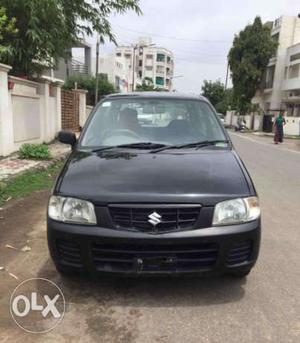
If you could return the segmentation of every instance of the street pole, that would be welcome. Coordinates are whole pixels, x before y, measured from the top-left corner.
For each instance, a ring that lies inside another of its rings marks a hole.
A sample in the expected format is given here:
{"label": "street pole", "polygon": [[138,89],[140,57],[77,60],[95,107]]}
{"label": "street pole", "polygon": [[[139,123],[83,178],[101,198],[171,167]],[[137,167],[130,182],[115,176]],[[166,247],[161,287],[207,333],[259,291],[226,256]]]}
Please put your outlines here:
{"label": "street pole", "polygon": [[100,39],[99,34],[97,38],[96,51],[96,77],[95,94],[95,106],[97,105],[98,101],[99,82],[99,57],[100,43]]}
{"label": "street pole", "polygon": [[135,51],[137,47],[136,45],[134,46],[133,47],[133,59],[132,68],[133,72],[132,79],[132,92],[134,92],[135,88],[134,90],[135,86],[134,88],[135,78],[135,58],[136,60],[135,55]]}
{"label": "street pole", "polygon": [[227,63],[226,77],[225,84],[225,91],[227,88],[228,83],[229,69],[229,60]]}

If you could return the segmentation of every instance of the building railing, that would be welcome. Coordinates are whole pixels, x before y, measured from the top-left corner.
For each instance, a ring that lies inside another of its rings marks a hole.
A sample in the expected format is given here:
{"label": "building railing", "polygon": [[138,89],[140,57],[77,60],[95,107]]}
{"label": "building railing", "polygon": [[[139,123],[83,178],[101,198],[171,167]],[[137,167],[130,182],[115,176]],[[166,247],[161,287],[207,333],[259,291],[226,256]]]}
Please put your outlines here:
{"label": "building railing", "polygon": [[88,74],[89,70],[88,72],[88,66],[85,64],[79,61],[72,59],[71,65],[73,73],[74,72],[76,72],[82,74],[86,74],[84,75]]}

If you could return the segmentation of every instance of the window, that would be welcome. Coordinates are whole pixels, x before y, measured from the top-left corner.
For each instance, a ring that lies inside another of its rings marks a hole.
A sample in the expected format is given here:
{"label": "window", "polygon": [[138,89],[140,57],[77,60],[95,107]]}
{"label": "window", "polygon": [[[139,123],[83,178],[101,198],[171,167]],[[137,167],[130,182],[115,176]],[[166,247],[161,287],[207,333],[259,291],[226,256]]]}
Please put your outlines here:
{"label": "window", "polygon": [[139,67],[142,67],[143,65],[143,60],[139,60]]}
{"label": "window", "polygon": [[278,43],[279,41],[279,33],[278,33],[274,35],[272,35],[273,40]]}
{"label": "window", "polygon": [[265,89],[269,89],[273,88],[274,76],[275,70],[275,66],[270,66],[272,67],[268,67],[266,71],[265,80],[263,84],[263,88]]}
{"label": "window", "polygon": [[157,54],[157,62],[165,62],[165,55],[163,54]]}
{"label": "window", "polygon": [[122,53],[121,52],[117,52],[116,55],[117,57],[121,57],[122,55]]}
{"label": "window", "polygon": [[156,85],[164,86],[165,85],[165,81],[163,77],[156,77]]}
{"label": "window", "polygon": [[291,55],[290,58],[290,62],[300,59],[300,53],[296,53],[298,54]]}
{"label": "window", "polygon": [[299,68],[300,64],[297,64],[290,66],[289,71],[289,79],[296,78],[299,76]]}
{"label": "window", "polygon": [[281,17],[277,19],[273,22],[273,29],[279,28],[281,25],[282,18]]}

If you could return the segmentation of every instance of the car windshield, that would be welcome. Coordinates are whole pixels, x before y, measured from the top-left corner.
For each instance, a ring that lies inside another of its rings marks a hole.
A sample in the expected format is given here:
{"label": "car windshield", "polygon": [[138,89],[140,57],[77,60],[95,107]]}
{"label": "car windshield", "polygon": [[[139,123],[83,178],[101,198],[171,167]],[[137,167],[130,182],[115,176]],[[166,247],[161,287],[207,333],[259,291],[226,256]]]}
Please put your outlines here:
{"label": "car windshield", "polygon": [[223,141],[227,140],[217,118],[210,105],[204,101],[200,100],[166,99],[139,98],[108,99],[102,102],[93,115],[84,132],[81,141],[81,147],[92,148],[124,145],[144,143],[149,144],[160,144],[163,146],[186,144],[205,141]]}

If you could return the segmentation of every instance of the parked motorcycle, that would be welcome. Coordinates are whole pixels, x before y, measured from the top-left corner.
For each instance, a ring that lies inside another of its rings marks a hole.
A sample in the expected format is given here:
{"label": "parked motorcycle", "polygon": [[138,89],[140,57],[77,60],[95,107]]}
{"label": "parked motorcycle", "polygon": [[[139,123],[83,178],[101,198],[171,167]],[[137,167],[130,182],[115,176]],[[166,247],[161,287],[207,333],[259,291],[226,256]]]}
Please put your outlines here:
{"label": "parked motorcycle", "polygon": [[235,131],[238,132],[246,132],[247,129],[246,124],[243,120],[242,122],[239,122],[235,127]]}

